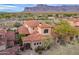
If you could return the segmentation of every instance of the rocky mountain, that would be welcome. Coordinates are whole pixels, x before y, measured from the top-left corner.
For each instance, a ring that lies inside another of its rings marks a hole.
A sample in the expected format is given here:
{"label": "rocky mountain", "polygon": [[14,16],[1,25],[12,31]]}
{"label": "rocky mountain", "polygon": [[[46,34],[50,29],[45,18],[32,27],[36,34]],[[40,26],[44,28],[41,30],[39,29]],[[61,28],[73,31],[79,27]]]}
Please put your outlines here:
{"label": "rocky mountain", "polygon": [[38,4],[37,6],[33,7],[26,7],[24,8],[24,12],[79,12],[79,5],[67,5],[55,6],[50,6],[42,4]]}

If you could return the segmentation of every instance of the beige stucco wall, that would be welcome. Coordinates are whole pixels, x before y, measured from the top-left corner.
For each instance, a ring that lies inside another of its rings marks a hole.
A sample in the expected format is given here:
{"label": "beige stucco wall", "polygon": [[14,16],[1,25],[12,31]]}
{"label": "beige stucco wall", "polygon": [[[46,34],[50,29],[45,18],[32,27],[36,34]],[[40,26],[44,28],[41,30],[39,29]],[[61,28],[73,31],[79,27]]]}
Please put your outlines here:
{"label": "beige stucco wall", "polygon": [[68,21],[68,22],[71,26],[75,26],[73,22],[74,21]]}
{"label": "beige stucco wall", "polygon": [[[38,32],[43,35],[51,35],[51,28],[44,28],[43,29],[38,27]],[[48,33],[44,33],[44,30],[47,29],[48,29]]]}
{"label": "beige stucco wall", "polygon": [[28,28],[29,32],[32,33],[34,32],[33,28],[28,26],[27,24],[23,25],[27,28]]}
{"label": "beige stucco wall", "polygon": [[[25,42],[22,44],[29,43],[31,44],[31,47],[33,50],[39,46],[42,46],[42,43],[41,41],[36,41],[34,42]],[[41,42],[41,44],[38,44],[37,46],[37,43],[40,43]],[[35,46],[34,43],[36,43],[36,44]]]}
{"label": "beige stucco wall", "polygon": [[[39,29],[37,30],[40,34],[45,35],[50,35],[51,33],[51,28],[43,28],[37,27]],[[31,26],[30,28],[27,24],[23,25],[28,28],[29,32],[32,33],[35,31]],[[44,33],[44,30],[47,29],[48,29],[48,33]]]}
{"label": "beige stucco wall", "polygon": [[[42,46],[42,43],[43,42],[39,41],[35,42],[32,42],[31,44],[31,48],[34,49],[38,47],[39,46]],[[36,44],[35,46],[34,43],[36,43]],[[41,44],[39,44],[40,42],[41,42]],[[37,44],[38,43],[38,45]]]}

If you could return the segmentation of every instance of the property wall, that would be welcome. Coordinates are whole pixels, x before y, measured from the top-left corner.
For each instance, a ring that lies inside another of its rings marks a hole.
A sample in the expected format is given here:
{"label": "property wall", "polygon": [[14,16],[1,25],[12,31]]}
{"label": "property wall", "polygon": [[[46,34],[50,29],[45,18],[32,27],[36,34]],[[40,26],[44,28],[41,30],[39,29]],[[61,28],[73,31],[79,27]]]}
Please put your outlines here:
{"label": "property wall", "polygon": [[8,46],[14,46],[14,42],[15,41],[11,40],[7,42],[8,44]]}

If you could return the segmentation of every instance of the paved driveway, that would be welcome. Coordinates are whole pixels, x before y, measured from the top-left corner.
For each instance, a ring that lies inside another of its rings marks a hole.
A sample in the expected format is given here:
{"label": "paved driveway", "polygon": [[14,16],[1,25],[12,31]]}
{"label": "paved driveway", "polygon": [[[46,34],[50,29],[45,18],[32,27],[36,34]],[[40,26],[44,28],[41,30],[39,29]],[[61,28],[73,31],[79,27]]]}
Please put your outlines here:
{"label": "paved driveway", "polygon": [[22,55],[37,55],[39,54],[32,50],[26,50],[22,52],[19,53]]}

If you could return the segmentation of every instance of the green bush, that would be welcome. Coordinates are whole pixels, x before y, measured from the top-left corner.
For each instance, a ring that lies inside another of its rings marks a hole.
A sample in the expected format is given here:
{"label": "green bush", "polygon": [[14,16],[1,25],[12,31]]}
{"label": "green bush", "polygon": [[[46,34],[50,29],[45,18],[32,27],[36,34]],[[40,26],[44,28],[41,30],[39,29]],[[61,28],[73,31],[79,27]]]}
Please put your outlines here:
{"label": "green bush", "polygon": [[35,49],[35,52],[39,53],[43,53],[41,52],[46,49],[42,48],[44,47],[39,46]]}
{"label": "green bush", "polygon": [[16,37],[17,38],[20,45],[21,47],[23,43],[22,40],[23,35],[17,34]]}

